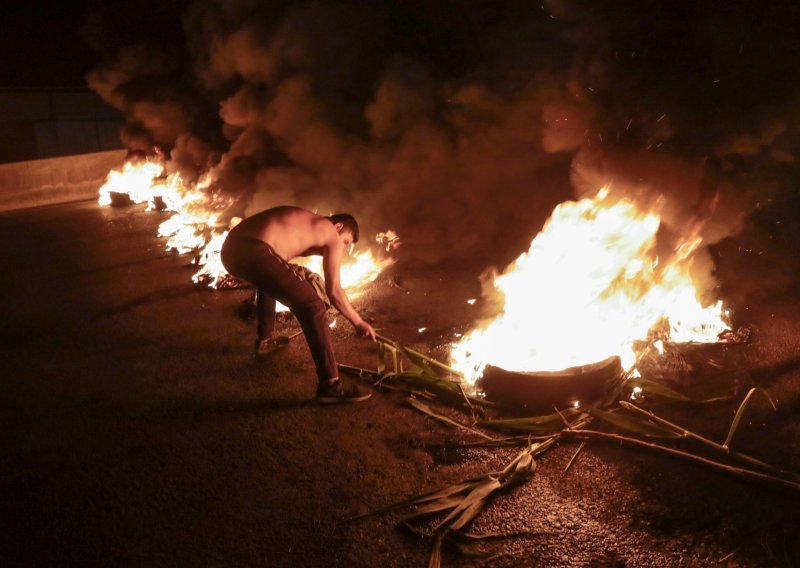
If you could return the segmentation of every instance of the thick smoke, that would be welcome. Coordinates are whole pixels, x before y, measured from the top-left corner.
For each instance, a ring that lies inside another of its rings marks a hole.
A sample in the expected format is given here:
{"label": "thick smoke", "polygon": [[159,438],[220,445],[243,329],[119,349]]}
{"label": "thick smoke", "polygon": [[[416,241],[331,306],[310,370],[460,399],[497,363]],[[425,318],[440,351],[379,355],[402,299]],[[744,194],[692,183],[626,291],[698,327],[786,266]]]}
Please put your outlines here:
{"label": "thick smoke", "polygon": [[92,35],[105,60],[88,78],[91,85],[129,118],[123,138],[132,149],[158,145],[170,152],[174,167],[193,177],[212,168],[222,189],[240,197],[235,214],[248,214],[272,205],[294,203],[322,212],[352,211],[368,233],[393,227],[404,239],[403,254],[427,261],[474,256],[506,261],[524,250],[555,204],[572,196],[590,195],[607,183],[617,193],[661,206],[669,239],[700,235],[709,243],[736,233],[755,205],[781,189],[777,179],[794,168],[798,137],[794,119],[800,114],[798,49],[794,44],[792,3],[548,0],[543,5],[519,0],[508,2],[405,1],[275,2],[199,0],[170,15],[161,12],[156,32]]}

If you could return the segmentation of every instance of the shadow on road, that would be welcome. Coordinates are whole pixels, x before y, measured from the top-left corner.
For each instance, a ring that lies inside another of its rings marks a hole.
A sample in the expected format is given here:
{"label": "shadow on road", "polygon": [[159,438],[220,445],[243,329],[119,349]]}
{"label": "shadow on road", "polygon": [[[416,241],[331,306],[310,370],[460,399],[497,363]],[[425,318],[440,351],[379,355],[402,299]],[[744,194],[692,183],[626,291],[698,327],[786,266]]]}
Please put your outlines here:
{"label": "shadow on road", "polygon": [[194,285],[181,285],[159,290],[124,303],[117,306],[102,311],[91,319],[93,323],[99,320],[119,314],[140,306],[160,301],[173,299],[194,293],[196,289]]}
{"label": "shadow on road", "polygon": [[121,263],[109,264],[78,271],[76,274],[82,275],[86,275],[119,269],[140,265],[153,263],[174,256],[173,254],[164,254],[164,255],[147,258],[139,260]]}

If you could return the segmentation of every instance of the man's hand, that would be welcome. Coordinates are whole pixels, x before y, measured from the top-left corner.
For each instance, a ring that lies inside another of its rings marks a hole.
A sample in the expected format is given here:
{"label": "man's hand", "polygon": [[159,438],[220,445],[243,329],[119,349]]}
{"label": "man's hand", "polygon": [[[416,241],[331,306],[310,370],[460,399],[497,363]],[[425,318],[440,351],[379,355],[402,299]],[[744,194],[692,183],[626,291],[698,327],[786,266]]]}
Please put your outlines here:
{"label": "man's hand", "polygon": [[362,320],[362,321],[354,326],[358,334],[362,336],[367,337],[374,341],[376,340],[376,333],[372,326],[368,323]]}

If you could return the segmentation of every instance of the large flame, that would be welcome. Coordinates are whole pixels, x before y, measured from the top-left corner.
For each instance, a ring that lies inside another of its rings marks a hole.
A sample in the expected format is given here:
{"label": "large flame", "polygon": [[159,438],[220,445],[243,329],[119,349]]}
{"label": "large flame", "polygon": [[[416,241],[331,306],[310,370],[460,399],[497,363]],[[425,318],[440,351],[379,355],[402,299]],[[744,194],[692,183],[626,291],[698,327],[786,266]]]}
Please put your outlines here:
{"label": "large flame", "polygon": [[[126,162],[120,169],[110,171],[105,183],[99,190],[99,204],[104,207],[112,203],[114,194],[125,195],[135,203],[147,203],[147,210],[163,210],[175,213],[158,227],[158,235],[167,238],[166,248],[181,253],[195,253],[194,263],[199,267],[191,279],[196,283],[204,283],[213,289],[231,281],[221,262],[220,251],[228,232],[241,219],[235,218],[226,224],[220,222],[221,213],[233,203],[232,199],[212,190],[215,178],[209,173],[195,183],[186,183],[178,173],[167,174],[165,164],[158,157]],[[352,300],[387,267],[394,262],[391,258],[378,258],[367,250],[354,253],[343,260],[340,273],[342,285]],[[297,262],[322,275],[322,258],[312,257]]]}
{"label": "large flame", "polygon": [[451,351],[452,366],[461,371],[470,382],[478,380],[487,364],[513,371],[554,371],[597,362],[618,354],[627,370],[635,364],[634,344],[657,328],[662,331],[662,338],[678,342],[713,342],[727,327],[723,320],[727,315],[720,301],[710,306],[702,306],[689,272],[692,254],[700,244],[699,238],[683,244],[667,262],[656,257],[655,245],[660,219],[656,213],[641,211],[629,200],[610,201],[605,187],[594,197],[560,204],[531,244],[530,249],[504,270],[492,283],[503,299],[503,308],[493,320],[467,334]]}

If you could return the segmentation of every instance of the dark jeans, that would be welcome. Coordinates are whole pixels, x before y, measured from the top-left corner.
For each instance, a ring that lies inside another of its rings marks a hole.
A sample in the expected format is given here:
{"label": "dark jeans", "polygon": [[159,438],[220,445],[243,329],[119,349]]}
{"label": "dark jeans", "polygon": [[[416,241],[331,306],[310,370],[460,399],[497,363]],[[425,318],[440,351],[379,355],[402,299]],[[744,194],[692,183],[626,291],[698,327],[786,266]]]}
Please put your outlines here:
{"label": "dark jeans", "polygon": [[288,307],[300,323],[315,363],[318,377],[321,382],[339,376],[326,315],[326,306],[310,282],[303,277],[302,273],[281,257],[266,242],[250,237],[234,236],[227,237],[221,251],[222,264],[232,275],[245,279],[254,284],[258,290],[259,339],[270,337],[275,324],[275,301],[279,301]]}

